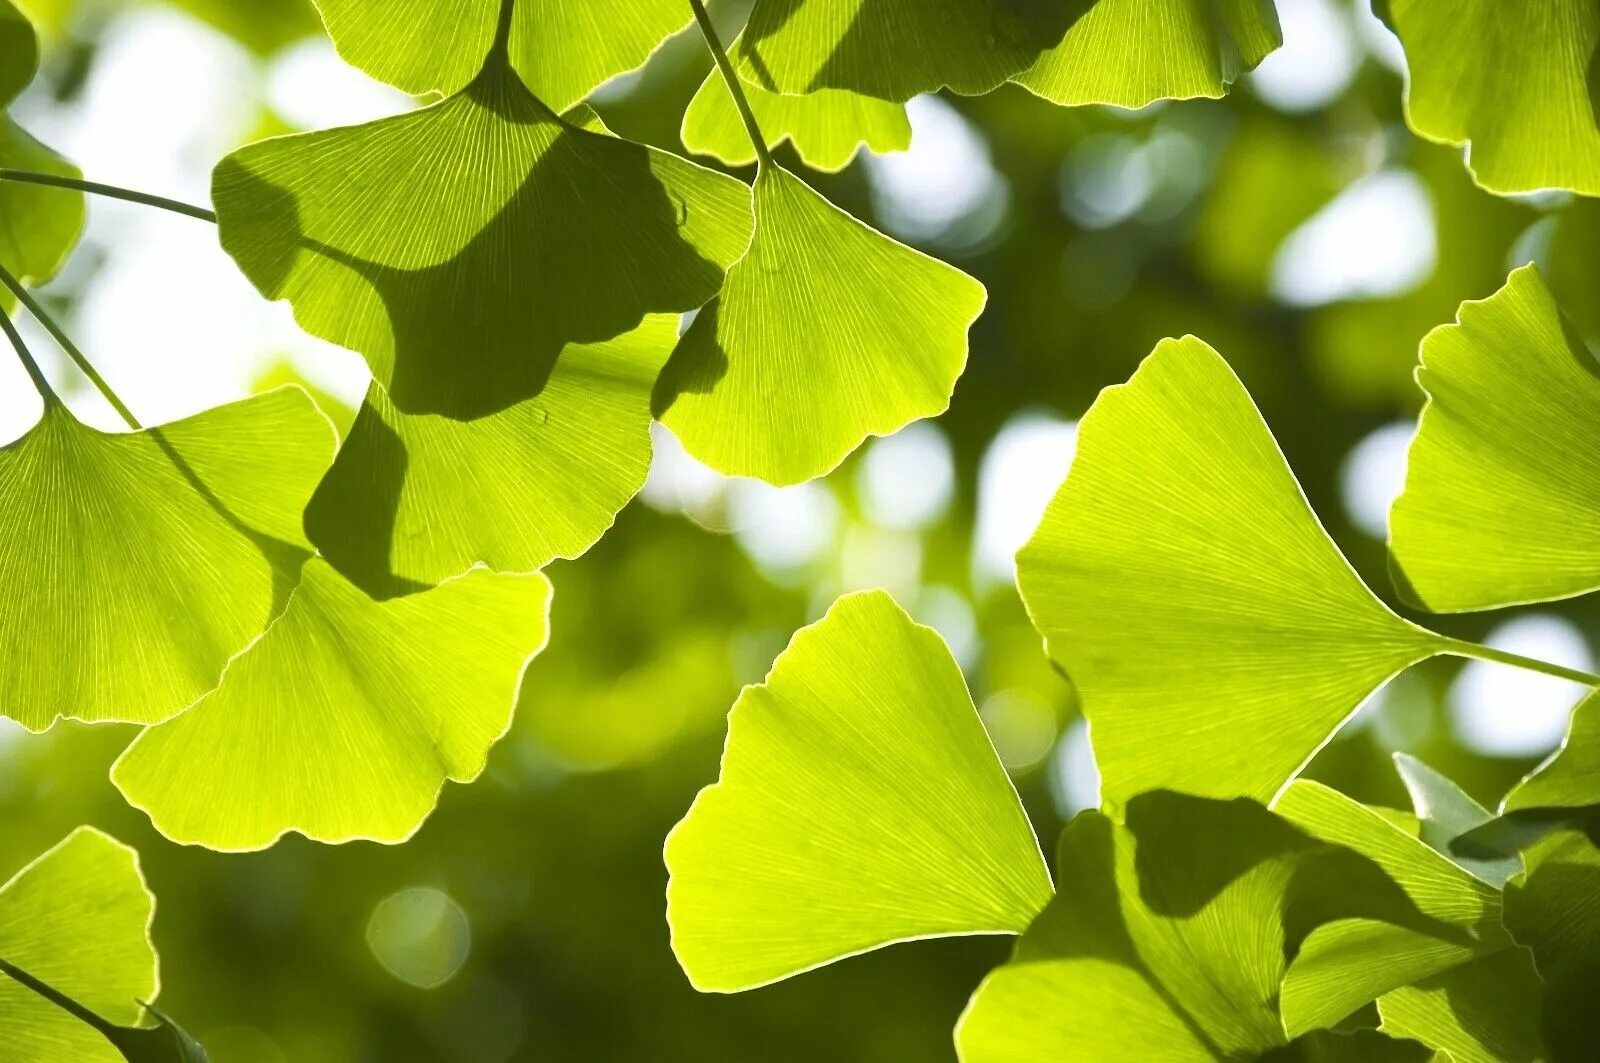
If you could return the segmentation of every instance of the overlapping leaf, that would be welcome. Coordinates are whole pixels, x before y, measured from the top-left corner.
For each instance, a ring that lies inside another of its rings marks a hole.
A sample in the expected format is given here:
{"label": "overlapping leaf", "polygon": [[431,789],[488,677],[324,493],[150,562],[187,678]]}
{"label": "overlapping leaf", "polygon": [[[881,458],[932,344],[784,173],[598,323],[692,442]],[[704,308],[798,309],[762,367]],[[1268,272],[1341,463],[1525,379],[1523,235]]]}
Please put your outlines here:
{"label": "overlapping leaf", "polygon": [[1320,843],[1251,801],[1213,801],[1158,791],[1128,801],[1124,826],[1097,812],[1082,813],[1062,834],[1058,860],[1059,894],[1022,937],[1013,960],[989,975],[974,996],[957,1029],[957,1046],[964,1063],[1064,1060],[1107,1061],[1240,1059],[1280,1050],[1288,1041],[1276,1004],[1287,956],[1312,923],[1362,910],[1405,911],[1405,898],[1372,865],[1346,851]]}
{"label": "overlapping leaf", "polygon": [[1509,812],[1543,808],[1560,809],[1600,805],[1600,693],[1591,693],[1573,708],[1569,729],[1560,749],[1507,795],[1502,811]]}
{"label": "overlapping leaf", "polygon": [[1600,586],[1600,365],[1563,317],[1535,267],[1514,270],[1504,287],[1489,299],[1462,304],[1456,324],[1438,327],[1424,339],[1418,380],[1428,397],[1409,456],[1405,491],[1395,503],[1391,519],[1391,551],[1411,593],[1431,610],[1443,612],[1479,609],[1572,596]]}
{"label": "overlapping leaf", "polygon": [[1206,796],[1271,798],[1374,689],[1400,670],[1440,650],[1439,638],[1398,618],[1364,586],[1323,530],[1255,406],[1225,362],[1203,341],[1163,340],[1126,385],[1106,389],[1082,421],[1074,465],[1033,538],[1018,555],[1018,582],[1031,617],[1077,688],[1094,742],[1105,799],[1114,804],[1145,790],[1164,788]]}
{"label": "overlapping leaf", "polygon": [[172,715],[215,686],[227,660],[260,634],[283,609],[308,551],[300,529],[302,509],[331,457],[333,431],[302,390],[288,387],[157,428],[110,435],[85,426],[53,400],[33,430],[0,452],[0,586],[0,711],[33,731],[48,728],[57,718],[154,722]]}
{"label": "overlapping leaf", "polygon": [[1394,757],[1397,770],[1410,795],[1419,823],[1419,837],[1428,846],[1451,859],[1477,877],[1495,887],[1503,886],[1510,877],[1522,870],[1521,859],[1515,854],[1477,854],[1459,844],[1463,835],[1491,821],[1493,816],[1451,780],[1414,757],[1397,752]]}
{"label": "overlapping leaf", "polygon": [[[82,230],[85,217],[84,196],[79,192],[11,182],[0,182],[0,266],[27,283],[45,282],[58,271]],[[68,177],[81,176],[76,168],[33,138],[4,112],[33,78],[39,59],[37,38],[31,25],[9,0],[0,0],[0,168],[34,171]],[[8,310],[15,304],[12,293],[0,287],[0,310]]]}
{"label": "overlapping leaf", "polygon": [[370,124],[263,141],[234,152],[215,171],[214,190],[222,243],[265,296],[289,300],[306,330],[362,353],[400,410],[466,419],[497,412],[540,393],[568,344],[605,342],[637,327],[647,314],[693,310],[717,294],[726,268],[746,249],[750,232],[749,191],[742,183],[665,153],[580,128],[560,118],[526,90],[498,51],[463,91],[423,110]]}
{"label": "overlapping leaf", "polygon": [[[141,1020],[140,1002],[154,1000],[159,990],[156,953],[149,937],[154,901],[145,884],[134,851],[93,828],[79,828],[0,887],[0,958],[108,1021],[131,1027]],[[16,1063],[122,1063],[123,1057],[98,1031],[23,985],[0,973],[0,1041],[5,1058]]]}
{"label": "overlapping leaf", "polygon": [[481,562],[498,571],[534,571],[557,557],[576,557],[594,543],[644,482],[652,453],[649,434],[651,389],[677,338],[676,318],[662,315],[648,317],[642,327],[614,340],[565,348],[543,390],[534,398],[468,423],[437,415],[407,415],[396,408],[380,385],[374,383],[345,443],[306,511],[306,532],[328,560],[370,594],[385,596],[452,577]]}
{"label": "overlapping leaf", "polygon": [[114,765],[113,780],[129,802],[148,812],[158,829],[174,840],[232,851],[264,848],[291,830],[328,843],[361,838],[397,843],[412,834],[434,806],[445,780],[470,781],[482,771],[489,748],[509,726],[524,667],[545,642],[549,584],[542,575],[502,575],[479,569],[426,592],[375,603],[320,559],[309,563],[283,617],[246,653],[230,666],[221,686],[178,719],[143,733]]}
{"label": "overlapping leaf", "polygon": [[1444,143],[1468,145],[1468,162],[1479,184],[1504,194],[1564,187],[1587,195],[1600,195],[1600,126],[1597,122],[1593,88],[1600,35],[1600,12],[1590,0],[1549,0],[1514,4],[1483,0],[1444,5],[1431,0],[1387,0],[1389,21],[1404,44],[1409,74],[1405,108],[1410,126],[1421,136]]}
{"label": "overlapping leaf", "polygon": [[[904,105],[844,90],[824,88],[803,96],[781,95],[742,79],[742,87],[770,148],[788,140],[808,167],[831,172],[845,168],[862,145],[879,154],[907,149],[911,142],[911,129]],[[693,153],[712,156],[729,165],[747,165],[756,161],[756,152],[727,87],[717,70],[713,69],[689,103],[682,125],[682,144]]]}
{"label": "overlapping leaf", "polygon": [[1061,6],[1071,10],[1074,17],[1061,42],[1044,53],[1032,67],[1015,78],[1018,83],[1052,102],[1068,105],[1102,103],[1137,109],[1159,99],[1217,98],[1224,95],[1231,83],[1283,43],[1273,0],[1073,0]]}
{"label": "overlapping leaf", "polygon": [[658,384],[655,415],[673,430],[692,455],[728,474],[756,476],[777,484],[795,483],[830,471],[867,436],[887,434],[913,420],[943,412],[967,358],[967,330],[981,311],[987,295],[981,285],[956,269],[895,242],[839,210],[781,167],[767,166],[756,177],[756,232],[746,255],[730,270],[721,296],[698,315],[682,339]]}
{"label": "overlapping leaf", "polygon": [[412,94],[453,93],[470,83],[484,63],[502,19],[506,19],[510,62],[531,91],[559,112],[576,103],[609,78],[640,66],[666,37],[690,23],[690,7],[682,0],[404,0],[400,3],[374,3],[369,0],[315,0],[334,43],[344,60]]}
{"label": "overlapping leaf", "polygon": [[763,684],[746,688],[731,712],[719,783],[705,789],[667,840],[668,916],[679,961],[697,988],[722,991],[750,988],[895,941],[950,934],[1019,933],[1050,898],[1050,878],[1020,803],[984,732],[956,664],[937,633],[913,623],[885,592],[876,591],[842,597],[821,621],[798,632]]}

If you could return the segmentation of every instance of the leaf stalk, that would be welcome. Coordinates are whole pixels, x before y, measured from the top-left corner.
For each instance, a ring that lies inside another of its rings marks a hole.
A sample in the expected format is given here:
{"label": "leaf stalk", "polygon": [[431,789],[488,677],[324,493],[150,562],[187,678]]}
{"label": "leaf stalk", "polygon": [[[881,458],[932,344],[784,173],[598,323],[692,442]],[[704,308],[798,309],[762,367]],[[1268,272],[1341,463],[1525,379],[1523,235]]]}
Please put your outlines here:
{"label": "leaf stalk", "polygon": [[4,333],[23,365],[36,389],[48,407],[60,403],[59,397],[55,394],[43,372],[27,347],[9,314],[0,308],[0,332]]}
{"label": "leaf stalk", "polygon": [[[131,429],[138,431],[143,427],[131,411],[52,317],[14,275],[0,265],[0,284],[11,291],[100,393]],[[35,383],[49,391],[36,364],[21,345],[21,337],[14,334],[14,328],[8,320],[6,329],[19,353],[35,378]],[[46,399],[55,398],[52,392]]]}
{"label": "leaf stalk", "polygon": [[32,184],[80,191],[154,207],[215,224],[217,220],[216,214],[211,210],[176,200],[107,184],[46,173],[6,168],[0,168],[0,181]]}
{"label": "leaf stalk", "polygon": [[727,87],[754,147],[761,168],[773,165],[774,161],[769,148],[759,126],[742,84],[712,23],[702,0],[689,0],[699,29]]}
{"label": "leaf stalk", "polygon": [[1600,675],[1587,672],[1463,640],[1446,638],[1443,652],[1461,657],[1503,664],[1592,687],[1600,687]]}

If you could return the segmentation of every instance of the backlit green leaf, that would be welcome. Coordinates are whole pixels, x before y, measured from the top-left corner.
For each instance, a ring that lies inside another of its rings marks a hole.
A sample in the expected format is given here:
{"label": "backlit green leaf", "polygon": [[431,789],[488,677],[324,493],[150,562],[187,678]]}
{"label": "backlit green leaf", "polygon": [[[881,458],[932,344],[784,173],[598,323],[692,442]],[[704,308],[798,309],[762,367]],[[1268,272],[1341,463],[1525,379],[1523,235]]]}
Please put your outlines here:
{"label": "backlit green leaf", "polygon": [[967,330],[982,310],[987,295],[982,285],[958,270],[898,243],[833,206],[789,172],[775,166],[763,168],[755,184],[756,233],[745,256],[730,271],[722,295],[695,318],[660,378],[654,410],[693,455],[720,471],[789,485],[830,471],[869,435],[887,435],[911,421],[943,412],[967,359]]}
{"label": "backlit green leaf", "polygon": [[[0,958],[110,1022],[130,1027],[141,1019],[140,1001],[152,1001],[159,991],[156,954],[149,936],[155,901],[144,884],[136,852],[93,828],[82,827],[26,867],[0,889]],[[119,1063],[123,1058],[98,1031],[21,984],[0,973],[0,1054],[10,1063]]]}
{"label": "backlit green leaf", "polygon": [[290,301],[300,324],[310,332],[363,354],[399,409],[468,419],[503,410],[541,392],[565,346],[608,340],[638,327],[646,314],[693,310],[717,294],[727,266],[744,252],[751,231],[749,190],[741,183],[671,155],[571,125],[531,95],[502,62],[493,61],[463,92],[419,111],[368,124],[269,140],[242,148],[220,163],[213,182],[222,243],[263,295]]}
{"label": "backlit green leaf", "polygon": [[1076,686],[1090,726],[1106,801],[1115,804],[1147,789],[1165,788],[1207,796],[1273,797],[1373,690],[1399,671],[1437,651],[1437,637],[1398,618],[1364,586],[1323,530],[1251,399],[1225,362],[1205,343],[1191,337],[1161,342],[1127,384],[1106,389],[1081,423],[1073,467],[1031,541],[1018,554],[1018,582],[1033,621]]}
{"label": "backlit green leaf", "polygon": [[1600,134],[1592,98],[1596,51],[1600,41],[1600,10],[1589,0],[1539,0],[1527,3],[1475,0],[1446,4],[1431,0],[1388,0],[1390,23],[1404,44],[1409,74],[1406,104],[1408,123],[1418,135],[1443,143],[1468,145],[1468,163],[1481,186],[1502,194],[1550,188],[1566,188],[1590,195],[1600,195]]}
{"label": "backlit green leaf", "polygon": [[1138,109],[1158,99],[1220,98],[1237,77],[1251,69],[1283,42],[1273,0],[1071,0],[1061,5],[1073,11],[1072,23],[1062,40],[1015,80],[1031,91],[1060,105],[1104,103]]}
{"label": "backlit green leaf", "polygon": [[[84,196],[80,192],[12,182],[0,182],[0,266],[26,283],[42,283],[56,274],[79,237],[85,218]],[[9,0],[0,0],[0,168],[42,172],[67,177],[80,177],[80,172],[17,125],[5,111],[32,79],[38,64],[38,42],[32,26]],[[11,292],[0,287],[0,310],[8,310],[16,304]]]}
{"label": "backlit green leaf", "polygon": [[558,111],[576,103],[609,78],[642,65],[665,38],[688,24],[692,16],[686,0],[485,0],[404,0],[378,3],[371,0],[316,0],[334,44],[345,61],[412,94],[453,93],[467,85],[482,67],[503,17],[510,17],[508,46],[511,65],[532,92]]}
{"label": "backlit green leaf", "polygon": [[1600,804],[1600,693],[1590,693],[1573,708],[1568,731],[1560,749],[1507,795],[1502,812],[1542,808],[1578,808]]}
{"label": "backlit green leaf", "polygon": [[1493,819],[1493,815],[1458,787],[1452,780],[1407,754],[1395,753],[1393,761],[1411,797],[1414,809],[1420,822],[1420,837],[1423,842],[1492,886],[1501,887],[1509,877],[1522,869],[1521,860],[1514,854],[1480,857],[1457,843],[1461,836]]}
{"label": "backlit green leaf", "polygon": [[1527,950],[1514,948],[1500,951],[1384,995],[1378,1002],[1384,1032],[1413,1040],[1447,1053],[1451,1063],[1542,1063],[1546,1058],[1539,1029],[1542,986]]}
{"label": "backlit green leaf", "polygon": [[747,687],[732,710],[719,782],[703,791],[667,840],[668,917],[679,962],[698,989],[720,991],[747,989],[893,942],[941,935],[1021,932],[1050,898],[1051,882],[1027,818],[978,718],[960,671],[938,634],[914,623],[884,591],[841,597],[822,620],[798,632],[763,684]]}
{"label": "backlit green leaf", "polygon": [[1391,514],[1391,552],[1413,595],[1434,612],[1453,612],[1568,597],[1600,586],[1600,365],[1561,314],[1536,268],[1529,266],[1514,271],[1503,288],[1489,299],[1462,303],[1456,324],[1437,327],[1424,339],[1418,381],[1428,397],[1409,456],[1405,489]]}
{"label": "backlit green leaf", "polygon": [[542,575],[501,575],[479,569],[423,593],[380,603],[368,598],[321,560],[310,561],[283,617],[228,669],[221,686],[178,719],[143,733],[113,766],[112,778],[129,802],[147,812],[158,829],[176,841],[232,851],[265,848],[290,830],[327,843],[358,838],[397,843],[412,834],[431,811],[446,780],[469,782],[482,771],[488,751],[509,725],[524,667],[545,642],[549,584]]}
{"label": "backlit green leaf", "polygon": [[282,612],[308,551],[300,531],[301,511],[332,455],[333,430],[301,389],[285,388],[142,432],[109,434],[90,429],[53,401],[32,431],[0,451],[0,611],[0,711],[31,730],[43,730],[61,717],[90,721],[154,722],[167,718],[216,686],[225,664]]}
{"label": "backlit green leaf", "polygon": [[1594,1021],[1595,988],[1600,977],[1600,851],[1588,832],[1564,829],[1540,841],[1526,853],[1527,872],[1507,885],[1505,900],[1505,924],[1514,938],[1532,952],[1536,968],[1545,985],[1541,1033],[1551,1058],[1562,1061],[1600,1058],[1600,1028]]}
{"label": "backlit green leaf", "polygon": [[[743,87],[761,131],[771,148],[788,139],[806,165],[814,169],[832,172],[845,168],[862,145],[877,153],[903,151],[911,145],[911,127],[903,105],[839,89],[821,89],[806,95],[780,95],[745,80]],[[747,165],[756,161],[755,149],[720,73],[713,69],[689,103],[682,125],[682,142],[690,152],[712,156],[729,165]]]}
{"label": "backlit green leaf", "polygon": [[1077,1060],[1087,1061],[1206,1060],[1253,1058],[1288,1041],[1276,1007],[1287,951],[1296,944],[1306,919],[1344,914],[1357,902],[1389,907],[1397,903],[1392,886],[1360,858],[1317,842],[1251,801],[1222,802],[1157,791],[1128,801],[1125,827],[1096,812],[1081,813],[1063,832],[1058,857],[1060,891],[1019,942],[1014,959],[988,976],[975,994],[956,1030],[957,1047],[965,1063]]}
{"label": "backlit green leaf", "polygon": [[385,596],[459,574],[480,561],[496,571],[534,571],[557,557],[576,557],[594,543],[643,484],[650,461],[650,396],[658,374],[677,339],[676,317],[649,316],[641,327],[612,341],[565,348],[545,388],[536,396],[503,411],[467,423],[436,415],[409,415],[397,410],[379,384],[373,384],[350,434],[306,511],[306,531],[327,559],[370,594]]}
{"label": "backlit green leaf", "polygon": [[945,87],[971,96],[988,92],[1032,65],[1043,51],[1059,43],[1074,15],[1075,3],[1019,4],[1012,0],[757,0],[734,58],[743,78],[775,92],[798,96],[826,88],[848,90],[897,103]]}

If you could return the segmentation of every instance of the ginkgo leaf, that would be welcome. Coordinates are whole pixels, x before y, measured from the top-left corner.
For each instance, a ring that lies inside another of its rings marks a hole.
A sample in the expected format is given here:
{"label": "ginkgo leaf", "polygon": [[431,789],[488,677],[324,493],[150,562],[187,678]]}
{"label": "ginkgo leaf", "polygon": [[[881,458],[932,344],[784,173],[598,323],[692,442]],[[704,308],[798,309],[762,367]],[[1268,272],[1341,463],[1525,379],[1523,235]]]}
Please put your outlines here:
{"label": "ginkgo leaf", "polygon": [[1456,323],[1435,328],[1422,342],[1418,381],[1428,397],[1409,455],[1405,488],[1391,513],[1391,552],[1411,595],[1434,612],[1455,612],[1562,598],[1600,587],[1600,365],[1561,314],[1535,266],[1514,270],[1503,289],[1486,300],[1462,303]]}
{"label": "ginkgo leaf", "polygon": [[1018,3],[1013,0],[757,0],[733,59],[743,78],[773,92],[799,96],[823,89],[843,89],[898,103],[945,87],[966,96],[987,93],[1033,64],[1043,52],[1059,43],[1076,13],[1072,3]]}
{"label": "ginkgo leaf", "polygon": [[[155,902],[145,885],[136,852],[93,828],[81,827],[23,869],[0,890],[0,958],[109,1021],[131,1027],[142,1019],[140,1001],[153,1001],[159,991],[156,954],[149,935]],[[98,1031],[12,978],[0,973],[0,1054],[13,1063],[120,1063],[123,1057]]]}
{"label": "ginkgo leaf", "polygon": [[1397,770],[1410,796],[1420,824],[1419,837],[1424,843],[1492,886],[1502,887],[1508,878],[1522,870],[1522,862],[1516,854],[1477,855],[1458,843],[1462,836],[1492,820],[1494,816],[1447,777],[1415,758],[1403,753],[1395,753],[1394,759]]}
{"label": "ginkgo leaf", "polygon": [[1600,195],[1600,133],[1592,96],[1597,49],[1600,45],[1600,10],[1589,0],[1541,0],[1537,3],[1507,4],[1489,0],[1444,5],[1431,0],[1388,0],[1389,23],[1404,44],[1409,75],[1406,96],[1407,121],[1416,134],[1437,142],[1467,146],[1467,161],[1479,185],[1504,194],[1563,187],[1588,195]]}
{"label": "ginkgo leaf", "polygon": [[304,329],[363,354],[397,407],[409,413],[439,413],[463,419],[499,412],[540,392],[565,346],[608,340],[636,328],[647,314],[693,310],[717,294],[727,266],[742,254],[750,238],[750,190],[740,182],[669,154],[571,125],[529,94],[501,59],[493,59],[464,91],[428,108],[369,124],[262,141],[238,150],[218,165],[213,187],[222,244],[264,296],[288,300]]}
{"label": "ginkgo leaf", "polygon": [[874,591],[843,596],[819,622],[798,632],[762,684],[746,687],[732,710],[719,782],[703,790],[667,840],[668,914],[674,951],[693,984],[704,991],[732,991],[754,987],[893,942],[943,935],[1021,932],[1052,894],[1048,870],[1015,791],[989,742],[956,663],[935,631],[913,623],[887,593]]}
{"label": "ginkgo leaf", "polygon": [[374,76],[415,95],[456,92],[471,82],[483,65],[503,19],[508,19],[508,48],[512,66],[531,91],[559,112],[579,101],[612,76],[640,67],[664,39],[686,26],[693,16],[685,0],[404,0],[377,4],[371,0],[315,0],[340,57]]}
{"label": "ginkgo leaf", "polygon": [[1129,800],[1124,826],[1097,812],[1081,813],[1062,833],[1058,857],[1059,893],[1019,941],[1014,959],[988,976],[970,1001],[955,1034],[964,1063],[1064,1060],[1123,1061],[1252,1059],[1287,1042],[1276,1004],[1287,955],[1309,913],[1342,915],[1351,902],[1369,902],[1380,911],[1397,903],[1392,885],[1359,857],[1317,842],[1254,802],[1210,800],[1156,791]]}
{"label": "ginkgo leaf", "polygon": [[[82,231],[86,211],[83,193],[75,191],[0,180],[0,266],[27,284],[48,281],[60,268]],[[9,0],[0,0],[0,168],[40,172],[73,179],[81,176],[79,171],[16,124],[4,111],[34,77],[39,59],[37,38],[31,25]],[[16,304],[12,292],[0,287],[0,310],[8,310]]]}
{"label": "ginkgo leaf", "polygon": [[[904,105],[838,89],[821,89],[803,96],[781,95],[746,81],[742,86],[769,148],[789,140],[807,167],[832,173],[846,167],[862,145],[879,154],[904,150],[911,145],[912,130]],[[681,135],[684,146],[692,153],[712,156],[731,166],[749,165],[757,160],[756,151],[720,72],[713,70],[692,98],[684,116]]]}
{"label": "ginkgo leaf", "polygon": [[960,271],[886,237],[833,206],[789,172],[772,165],[761,170],[755,184],[756,233],[745,256],[730,271],[720,297],[701,312],[684,335],[659,381],[654,411],[694,456],[726,474],[754,476],[779,485],[796,483],[829,472],[869,435],[887,435],[914,420],[943,412],[967,360],[967,331],[987,300],[983,286]]}
{"label": "ginkgo leaf", "polygon": [[302,390],[290,386],[157,428],[109,435],[83,425],[63,406],[50,400],[39,424],[0,452],[0,604],[0,712],[33,731],[47,729],[57,718],[150,723],[169,717],[215,686],[225,664],[282,612],[308,551],[301,532],[301,511],[332,456],[333,429]]}
{"label": "ginkgo leaf", "polygon": [[1065,105],[1098,103],[1138,109],[1160,99],[1219,98],[1233,82],[1283,43],[1273,0],[1099,0],[1093,3],[1066,4],[1079,10],[1061,42],[1013,80],[1044,98]]}
{"label": "ginkgo leaf", "polygon": [[1408,1038],[1447,1054],[1451,1063],[1542,1063],[1546,1058],[1539,1029],[1542,986],[1529,953],[1518,947],[1497,952],[1386,994],[1378,1002],[1382,1030],[1396,1037]]}
{"label": "ginkgo leaf", "polygon": [[375,603],[320,559],[309,562],[285,613],[249,651],[231,664],[220,687],[176,720],[142,733],[114,764],[112,779],[129,802],[148,813],[159,831],[176,841],[230,851],[263,849],[291,830],[320,841],[402,841],[415,831],[433,808],[445,781],[469,782],[482,771],[489,748],[508,728],[526,663],[544,646],[550,586],[542,575],[502,575],[479,569],[417,595]]}
{"label": "ginkgo leaf", "polygon": [[497,571],[534,571],[557,557],[576,557],[593,545],[644,482],[650,461],[650,391],[678,336],[676,317],[658,315],[616,340],[566,348],[541,394],[503,411],[467,423],[436,415],[409,415],[397,410],[379,384],[373,383],[351,431],[306,511],[306,532],[326,559],[370,594],[381,597],[437,583],[480,562]]}
{"label": "ginkgo leaf", "polygon": [[1145,790],[1165,788],[1206,796],[1272,798],[1373,690],[1399,671],[1439,650],[1439,638],[1397,617],[1362,584],[1317,520],[1250,397],[1224,361],[1200,339],[1163,340],[1127,384],[1105,389],[1080,424],[1074,464],[1031,541],[1018,554],[1018,583],[1031,617],[1078,690],[1102,776],[1102,797],[1113,804]]}
{"label": "ginkgo leaf", "polygon": [[1577,808],[1600,805],[1600,693],[1591,693],[1574,706],[1567,734],[1560,748],[1544,763],[1512,789],[1505,799],[1502,810],[1507,813],[1538,808]]}

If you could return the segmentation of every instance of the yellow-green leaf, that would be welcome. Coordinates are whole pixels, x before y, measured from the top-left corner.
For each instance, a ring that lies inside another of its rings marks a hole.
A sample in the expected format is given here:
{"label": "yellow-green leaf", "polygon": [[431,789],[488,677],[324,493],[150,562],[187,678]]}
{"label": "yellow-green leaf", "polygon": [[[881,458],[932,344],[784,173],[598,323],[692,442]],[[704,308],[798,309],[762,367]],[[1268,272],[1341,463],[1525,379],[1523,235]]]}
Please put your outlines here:
{"label": "yellow-green leaf", "polygon": [[1486,300],[1462,303],[1456,323],[1435,328],[1423,341],[1417,380],[1428,397],[1409,456],[1405,489],[1391,513],[1391,552],[1410,593],[1433,612],[1456,612],[1568,597],[1600,587],[1600,365],[1562,315],[1535,266],[1515,270],[1501,290]]}
{"label": "yellow-green leaf", "polygon": [[288,300],[304,329],[363,354],[397,407],[409,413],[441,413],[461,420],[497,412],[540,393],[568,344],[606,341],[636,328],[647,314],[690,311],[713,297],[750,240],[750,197],[745,185],[674,156],[569,124],[527,92],[507,66],[493,62],[462,92],[423,110],[364,125],[273,139],[248,146],[223,159],[213,180],[222,244],[264,296]]}
{"label": "yellow-green leaf", "polygon": [[730,271],[721,296],[702,311],[681,340],[657,387],[656,416],[672,429],[691,454],[724,473],[759,477],[775,484],[791,484],[827,473],[870,435],[888,435],[909,422],[943,412],[967,359],[967,330],[982,310],[987,295],[981,285],[960,271],[894,241],[833,206],[790,173],[776,166],[762,168],[755,186],[756,233],[745,256]]}
{"label": "yellow-green leaf", "polygon": [[1397,617],[1364,586],[1318,522],[1255,405],[1223,359],[1199,339],[1163,340],[1127,384],[1106,389],[1081,422],[1074,465],[1034,536],[1018,555],[1018,582],[1031,618],[1078,689],[1102,775],[1104,798],[1113,805],[1148,789],[1165,788],[1206,796],[1272,798],[1378,685],[1439,649],[1437,637]]}
{"label": "yellow-green leaf", "polygon": [[[93,828],[81,827],[20,871],[0,889],[0,958],[111,1022],[131,1027],[142,1018],[141,1002],[154,1001],[159,991],[156,954],[149,935],[155,901],[146,887],[136,852]],[[24,986],[0,973],[0,1054],[10,1063],[124,1063],[122,1056],[99,1032]]]}
{"label": "yellow-green leaf", "polygon": [[327,843],[361,838],[396,843],[410,836],[432,810],[445,781],[469,782],[482,771],[488,751],[510,723],[524,668],[546,641],[549,584],[542,575],[502,575],[479,569],[420,594],[375,603],[320,559],[309,563],[284,615],[249,651],[231,664],[221,686],[180,718],[141,734],[116,763],[111,777],[129,802],[147,812],[160,832],[177,841],[232,851],[265,848],[290,830]]}
{"label": "yellow-green leaf", "polygon": [[1559,750],[1514,788],[1504,800],[1503,812],[1542,808],[1580,808],[1600,804],[1600,693],[1591,693],[1574,706],[1568,731]]}
{"label": "yellow-green leaf", "polygon": [[32,730],[44,730],[58,718],[151,723],[172,716],[216,685],[226,663],[281,614],[308,551],[301,530],[301,511],[332,456],[334,432],[303,391],[290,386],[170,424],[134,433],[104,433],[85,426],[53,400],[33,430],[0,451],[0,609],[0,712]]}
{"label": "yellow-green leaf", "polygon": [[1406,118],[1416,134],[1437,142],[1467,146],[1467,160],[1476,180],[1486,189],[1505,194],[1564,187],[1586,195],[1600,195],[1600,128],[1597,124],[1592,86],[1600,37],[1600,9],[1590,0],[1460,0],[1454,4],[1429,0],[1388,0],[1389,20],[1405,47],[1409,78],[1406,96]]}
{"label": "yellow-green leaf", "polygon": [[978,717],[957,665],[937,633],[914,623],[884,591],[841,597],[822,620],[798,632],[762,684],[746,687],[732,710],[719,782],[702,791],[667,840],[668,908],[674,951],[691,981],[701,990],[730,991],[750,988],[893,942],[941,935],[1021,932],[1051,896],[1050,878],[1028,821]]}
{"label": "yellow-green leaf", "polygon": [[534,571],[557,557],[578,557],[600,537],[644,482],[650,461],[650,391],[678,336],[676,317],[656,314],[632,332],[611,341],[567,347],[539,396],[468,423],[437,415],[407,415],[396,408],[379,384],[374,383],[348,437],[306,511],[306,531],[328,561],[370,594],[385,596],[440,581],[480,562],[497,571]]}

